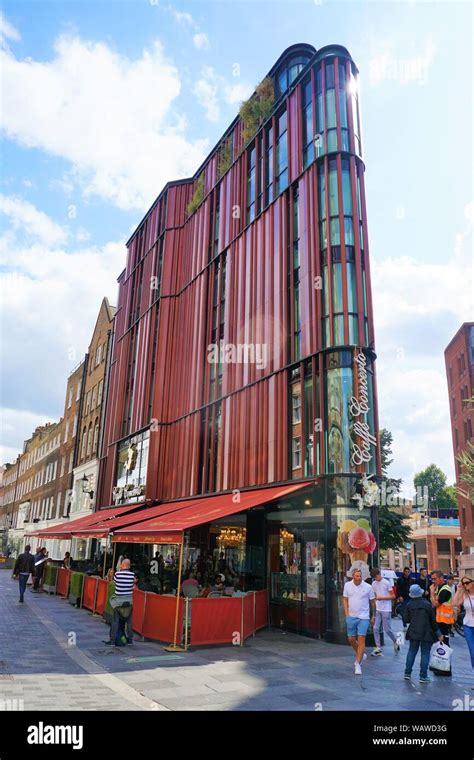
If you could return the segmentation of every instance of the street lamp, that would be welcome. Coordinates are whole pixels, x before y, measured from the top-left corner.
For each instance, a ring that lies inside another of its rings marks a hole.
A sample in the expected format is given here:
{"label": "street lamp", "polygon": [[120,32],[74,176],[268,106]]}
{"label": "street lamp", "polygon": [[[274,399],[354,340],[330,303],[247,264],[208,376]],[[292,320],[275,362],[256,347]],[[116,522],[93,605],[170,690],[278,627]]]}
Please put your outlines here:
{"label": "street lamp", "polygon": [[94,494],[94,490],[90,487],[89,483],[89,479],[84,473],[84,475],[81,480],[82,480],[82,492],[85,494],[89,495],[90,499],[92,500]]}

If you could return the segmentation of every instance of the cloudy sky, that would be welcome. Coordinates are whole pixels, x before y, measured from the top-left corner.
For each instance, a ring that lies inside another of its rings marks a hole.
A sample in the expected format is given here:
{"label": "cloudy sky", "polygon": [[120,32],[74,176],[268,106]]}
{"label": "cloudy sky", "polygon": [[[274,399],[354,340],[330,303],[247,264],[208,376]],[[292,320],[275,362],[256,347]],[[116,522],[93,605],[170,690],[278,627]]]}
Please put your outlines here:
{"label": "cloudy sky", "polygon": [[331,43],[345,44],[359,66],[378,364],[380,424],[393,432],[395,461],[392,473],[411,485],[414,472],[435,461],[453,481],[454,473],[443,350],[462,322],[472,318],[472,229],[474,216],[472,181],[472,5],[468,2],[340,2],[333,0],[214,1],[118,0],[27,2],[4,2],[1,23],[2,108],[1,115],[3,172],[0,189],[2,299],[1,303],[2,431],[0,462],[14,458],[34,426],[62,415],[66,378],[85,352],[103,294],[116,303],[116,278],[125,264],[125,240],[168,179],[191,176],[235,115],[241,103],[288,45],[305,41],[318,48]]}

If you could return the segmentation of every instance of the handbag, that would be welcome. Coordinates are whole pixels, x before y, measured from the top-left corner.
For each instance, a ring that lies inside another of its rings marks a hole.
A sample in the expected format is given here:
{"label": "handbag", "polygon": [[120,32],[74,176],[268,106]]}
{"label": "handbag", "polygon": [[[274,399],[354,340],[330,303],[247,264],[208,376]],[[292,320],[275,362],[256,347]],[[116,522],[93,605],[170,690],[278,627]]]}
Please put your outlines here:
{"label": "handbag", "polygon": [[434,672],[435,675],[446,676],[452,676],[451,666],[452,652],[450,647],[441,642],[435,642],[431,648],[429,665],[429,669]]}

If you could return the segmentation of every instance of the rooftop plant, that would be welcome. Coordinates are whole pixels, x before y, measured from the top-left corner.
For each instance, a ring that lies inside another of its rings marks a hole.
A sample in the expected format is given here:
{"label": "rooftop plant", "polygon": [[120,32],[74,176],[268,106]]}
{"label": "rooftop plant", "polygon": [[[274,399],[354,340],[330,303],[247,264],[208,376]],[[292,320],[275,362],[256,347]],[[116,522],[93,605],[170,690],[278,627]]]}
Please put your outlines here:
{"label": "rooftop plant", "polygon": [[227,171],[230,167],[232,163],[233,154],[232,147],[232,136],[230,136],[222,142],[218,151],[217,166],[217,179],[220,179]]}
{"label": "rooftop plant", "polygon": [[198,177],[195,184],[193,195],[186,208],[186,213],[188,217],[192,215],[197,209],[201,204],[204,198],[204,173],[202,172]]}
{"label": "rooftop plant", "polygon": [[259,83],[254,94],[246,101],[241,104],[239,114],[244,124],[242,134],[242,149],[252,139],[261,125],[271,114],[275,100],[274,83],[270,77],[267,77]]}

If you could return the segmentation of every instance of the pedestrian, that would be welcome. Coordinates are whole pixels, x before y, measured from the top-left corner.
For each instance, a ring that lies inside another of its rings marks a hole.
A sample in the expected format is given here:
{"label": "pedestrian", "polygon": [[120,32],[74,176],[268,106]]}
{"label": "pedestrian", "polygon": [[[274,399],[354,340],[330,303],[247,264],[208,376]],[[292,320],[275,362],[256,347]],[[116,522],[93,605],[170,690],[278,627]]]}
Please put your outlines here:
{"label": "pedestrian", "polygon": [[46,561],[48,554],[46,548],[39,548],[34,558],[36,571],[35,572],[33,587],[32,591],[39,593],[40,589],[39,587],[42,580]]}
{"label": "pedestrian", "polygon": [[361,662],[366,659],[365,648],[365,639],[370,623],[375,624],[375,593],[371,585],[363,581],[361,570],[353,570],[352,580],[345,583],[343,593],[343,602],[348,639],[356,655],[354,666],[356,675],[362,675]]}
{"label": "pedestrian", "polygon": [[110,605],[113,611],[113,618],[110,631],[110,640],[102,643],[118,646],[122,645],[121,640],[123,635],[125,636],[128,644],[132,644],[133,638],[132,622],[133,600],[133,590],[138,580],[134,572],[130,571],[130,559],[124,559],[120,568],[114,575],[115,592],[110,598]]}
{"label": "pedestrian", "polygon": [[448,574],[447,577],[447,584],[451,589],[453,593],[453,597],[454,596],[457,590],[457,585],[455,582],[455,578],[453,574]]}
{"label": "pedestrian", "polygon": [[372,585],[376,598],[376,611],[374,628],[375,648],[371,654],[375,657],[382,656],[380,632],[382,628],[384,632],[393,643],[394,653],[400,652],[400,646],[391,628],[391,619],[392,601],[394,598],[394,594],[391,582],[383,577],[379,568],[371,569]]}
{"label": "pedestrian", "polygon": [[423,592],[423,598],[430,601],[430,586],[432,585],[432,581],[428,576],[428,572],[426,568],[420,568],[420,575],[417,584],[422,588]]}
{"label": "pedestrian", "polygon": [[24,593],[26,589],[27,582],[30,574],[34,577],[35,573],[35,569],[34,556],[30,553],[31,547],[29,544],[25,546],[25,552],[19,555],[16,560],[13,572],[13,576],[19,578],[19,603],[24,603]]}
{"label": "pedestrian", "polygon": [[429,683],[431,680],[428,675],[431,647],[436,640],[443,641],[443,636],[436,622],[434,610],[429,601],[423,599],[423,589],[417,584],[413,584],[410,588],[409,594],[410,598],[403,611],[403,620],[408,627],[406,638],[409,642],[409,649],[407,655],[404,676],[405,680],[411,680],[411,674],[417,653],[420,649],[420,674],[419,679],[420,683]]}
{"label": "pedestrian", "polygon": [[398,578],[397,583],[397,590],[398,600],[401,604],[401,612],[403,618],[403,611],[409,601],[409,590],[413,582],[410,576],[411,571],[409,567],[405,567],[402,576]]}
{"label": "pedestrian", "polygon": [[430,600],[436,612],[436,621],[443,636],[444,643],[449,647],[449,638],[454,621],[453,592],[450,586],[445,582],[443,574],[439,569],[431,572],[433,583],[430,589]]}
{"label": "pedestrian", "polygon": [[[463,606],[465,611],[463,623],[464,636],[469,650],[472,668],[474,669],[474,580],[466,576],[461,578],[459,586],[453,601],[453,605],[458,607]],[[474,685],[470,688],[474,690]]]}

